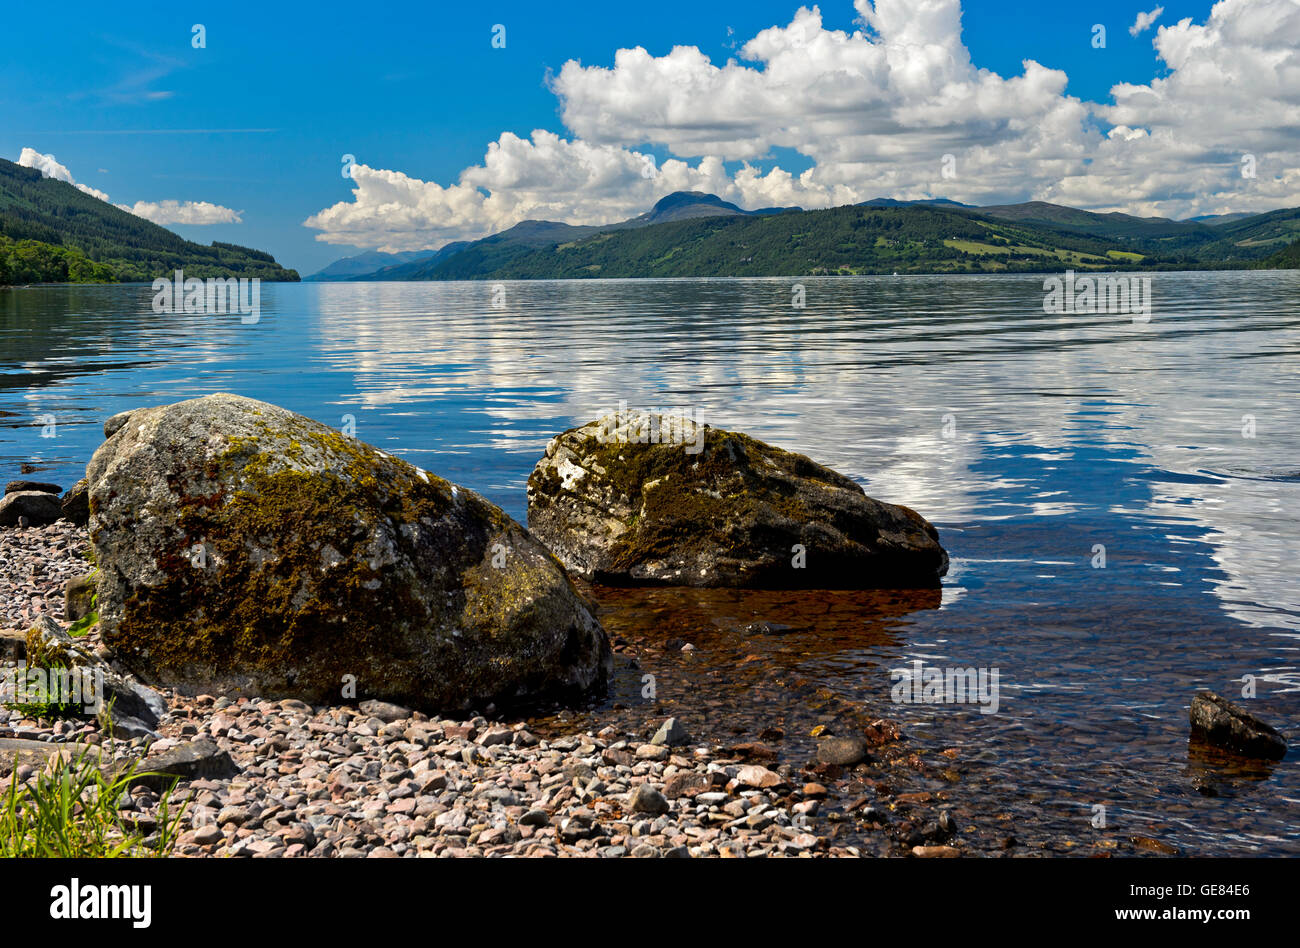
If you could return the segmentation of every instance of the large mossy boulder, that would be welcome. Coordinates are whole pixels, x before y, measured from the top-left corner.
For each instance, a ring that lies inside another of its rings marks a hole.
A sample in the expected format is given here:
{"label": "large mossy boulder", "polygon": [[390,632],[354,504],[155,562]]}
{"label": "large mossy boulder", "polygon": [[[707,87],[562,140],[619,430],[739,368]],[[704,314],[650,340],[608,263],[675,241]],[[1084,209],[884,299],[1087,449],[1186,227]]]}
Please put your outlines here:
{"label": "large mossy boulder", "polygon": [[518,524],[480,496],[315,421],[266,403],[223,393],[115,417],[111,435],[89,463],[90,533],[100,571],[98,607],[103,639],[141,678],[183,691],[298,698],[319,704],[351,697],[385,699],[423,710],[463,709],[570,695],[602,685],[613,666],[606,636],[559,563]]}
{"label": "large mossy boulder", "polygon": [[856,482],[803,456],[774,447],[750,437],[671,416],[618,413],[554,437],[527,482],[529,529],[575,574],[609,585],[674,585],[712,587],[842,589],[937,587],[949,564],[935,528],[914,510],[870,499]]}

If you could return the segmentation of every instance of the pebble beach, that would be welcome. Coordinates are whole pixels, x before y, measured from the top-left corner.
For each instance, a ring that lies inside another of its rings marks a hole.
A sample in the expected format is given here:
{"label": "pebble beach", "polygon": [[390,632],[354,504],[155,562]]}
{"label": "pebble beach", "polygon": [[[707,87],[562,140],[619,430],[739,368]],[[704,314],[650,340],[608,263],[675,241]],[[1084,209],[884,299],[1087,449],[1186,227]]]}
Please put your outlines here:
{"label": "pebble beach", "polygon": [[[0,706],[0,739],[72,747],[91,743],[118,760],[141,760],[141,766],[189,754],[172,798],[187,801],[173,855],[184,857],[705,857],[997,857],[1072,853],[1166,855],[1177,851],[1155,839],[1114,834],[1061,834],[1014,819],[989,796],[951,792],[964,766],[957,749],[921,749],[882,713],[851,736],[824,736],[813,759],[795,760],[781,750],[781,733],[730,736],[711,732],[708,715],[675,707],[671,718],[647,704],[640,725],[629,725],[629,714],[583,715],[584,731],[565,731],[567,712],[538,718],[476,715],[463,720],[434,717],[377,700],[314,706],[298,701],[161,692],[168,708],[154,736],[113,737],[94,719],[37,720]],[[87,570],[89,546],[85,528],[61,521],[48,526],[0,529],[0,624],[9,643],[21,641],[24,629],[41,613],[64,625],[63,583]],[[159,786],[136,786],[122,820],[149,835],[158,823]],[[5,757],[0,746],[0,780],[31,779],[40,759]],[[634,664],[664,644],[618,640],[615,660]],[[87,635],[91,649],[100,648],[94,626]]]}
{"label": "pebble beach", "polygon": [[[921,811],[908,821],[879,810],[868,797],[845,801],[835,785],[845,768],[823,765],[820,773],[796,773],[786,763],[769,770],[770,755],[760,743],[736,750],[693,739],[685,722],[660,723],[654,735],[624,733],[613,727],[566,735],[535,735],[523,722],[439,719],[381,702],[313,707],[299,701],[179,695],[163,690],[169,709],[156,739],[121,740],[102,733],[96,721],[30,720],[14,710],[0,709],[0,737],[32,741],[97,744],[114,755],[150,759],[196,742],[213,745],[235,765],[233,777],[182,779],[173,796],[189,800],[174,855],[363,857],[472,856],[792,857],[864,855],[862,845],[837,844],[829,829],[851,821],[880,827],[873,854],[955,855],[952,815],[917,799],[901,805]],[[42,613],[63,622],[63,583],[86,569],[86,530],[64,522],[0,531],[0,618],[13,635]],[[137,786],[124,819],[146,831],[156,825],[158,790]],[[18,778],[30,778],[34,764],[18,763]],[[924,823],[928,839],[913,838]]]}

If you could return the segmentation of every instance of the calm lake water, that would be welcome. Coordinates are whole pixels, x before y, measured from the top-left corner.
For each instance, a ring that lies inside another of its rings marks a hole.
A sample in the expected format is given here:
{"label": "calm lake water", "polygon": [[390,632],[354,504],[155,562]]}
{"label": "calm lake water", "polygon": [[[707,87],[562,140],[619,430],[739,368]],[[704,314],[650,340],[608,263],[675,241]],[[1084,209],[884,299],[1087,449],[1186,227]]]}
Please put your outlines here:
{"label": "calm lake water", "polygon": [[[702,683],[727,697],[729,710],[696,730],[785,722],[790,753],[805,751],[819,711],[793,697],[802,689],[886,709],[923,746],[958,748],[973,770],[956,791],[1086,840],[1098,804],[1114,830],[1157,836],[1192,854],[1300,853],[1300,754],[1251,774],[1227,773],[1188,751],[1187,705],[1198,687],[1239,698],[1245,676],[1254,676],[1257,697],[1247,705],[1295,741],[1300,720],[1300,521],[1300,272],[1153,273],[1153,317],[1044,315],[1042,276],[805,278],[806,308],[792,308],[792,281],[775,279],[507,283],[501,309],[487,283],[264,285],[261,319],[154,315],[148,286],[0,289],[0,474],[15,478],[24,463],[66,486],[79,476],[112,412],[225,390],[270,401],[340,427],[353,417],[357,436],[477,491],[523,521],[526,478],[552,435],[619,406],[699,409],[707,421],[804,453],[858,480],[872,496],[912,506],[936,524],[953,560],[941,594],[884,597],[595,591],[611,634],[678,636],[698,646],[692,660],[666,648],[658,684],[663,700],[686,713]],[[889,705],[890,671],[918,659],[932,665],[999,669],[1000,707]],[[623,671],[606,706],[634,701],[642,671]],[[787,627],[781,635],[740,634],[738,626],[760,620]],[[1203,795],[1207,772],[1218,796]]]}

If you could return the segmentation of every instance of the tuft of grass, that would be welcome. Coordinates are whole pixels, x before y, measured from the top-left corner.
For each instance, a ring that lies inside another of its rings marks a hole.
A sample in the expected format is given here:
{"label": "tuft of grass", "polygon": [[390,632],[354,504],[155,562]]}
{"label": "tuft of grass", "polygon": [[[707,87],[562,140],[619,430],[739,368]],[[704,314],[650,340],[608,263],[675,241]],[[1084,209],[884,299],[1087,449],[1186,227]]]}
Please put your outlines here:
{"label": "tuft of grass", "polygon": [[139,774],[136,762],[115,775],[106,775],[88,745],[72,758],[56,755],[49,767],[29,782],[19,782],[16,765],[7,791],[0,803],[0,858],[74,858],[161,857],[170,854],[180,834],[180,826],[188,801],[177,807],[171,797],[173,786],[164,791],[157,805],[156,828],[149,836],[124,822],[118,806]]}
{"label": "tuft of grass", "polygon": [[83,637],[89,629],[99,621],[98,611],[92,611],[70,625],[67,631],[72,637]]}
{"label": "tuft of grass", "polygon": [[[3,706],[7,709],[18,712],[27,718],[51,720],[78,716],[81,709],[80,705],[51,700],[52,696],[38,690],[31,696],[37,700],[25,702],[4,702]],[[70,670],[70,666],[57,661],[42,666],[51,675],[63,670]]]}
{"label": "tuft of grass", "polygon": [[[67,632],[74,637],[82,637],[95,624],[99,621],[98,606],[98,590],[97,586],[92,592],[90,600],[91,606],[90,612],[86,615],[72,623]],[[92,577],[98,574],[99,570],[97,566],[90,571]],[[90,548],[90,559],[93,564],[93,548]]]}

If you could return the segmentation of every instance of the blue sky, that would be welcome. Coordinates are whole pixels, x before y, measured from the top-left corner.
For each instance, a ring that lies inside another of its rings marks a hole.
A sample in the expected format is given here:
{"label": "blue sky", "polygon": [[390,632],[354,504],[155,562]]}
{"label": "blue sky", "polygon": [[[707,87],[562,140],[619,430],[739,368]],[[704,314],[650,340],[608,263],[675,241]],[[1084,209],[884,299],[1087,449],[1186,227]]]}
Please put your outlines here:
{"label": "blue sky", "polygon": [[[305,274],[355,250],[348,245],[320,243],[302,221],[333,204],[349,201],[353,182],[339,174],[344,153],[373,169],[389,169],[425,183],[454,184],[463,169],[483,162],[486,146],[508,131],[524,139],[538,128],[572,139],[547,79],[571,60],[608,69],[620,48],[644,47],[652,57],[663,57],[676,45],[695,46],[718,67],[763,29],[789,24],[800,3],[761,0],[729,5],[657,0],[652,4],[426,3],[314,4],[79,4],[60,5],[55,23],[48,5],[9,4],[0,87],[0,155],[14,161],[25,146],[55,157],[79,182],[109,194],[114,202],[203,201],[240,211],[241,223],[172,227],[194,241],[229,240],[267,250]],[[1129,36],[1136,15],[1158,3],[1096,2],[1085,5],[971,0],[962,5],[961,38],[975,67],[1017,77],[1027,57],[1069,76],[1065,96],[1106,104],[1116,83],[1144,84],[1169,72],[1152,47],[1156,29]],[[797,147],[775,145],[749,163],[764,172],[776,164],[797,174],[816,162]],[[1205,22],[1211,3],[1166,0],[1156,28],[1188,17]],[[852,3],[820,3],[824,29],[860,30]],[[676,152],[668,139],[639,144],[662,161]],[[206,48],[193,49],[191,27],[198,22],[206,28]],[[1092,47],[1092,26],[1107,25],[1106,49]],[[506,26],[506,48],[492,48],[493,25]],[[744,162],[723,154],[728,173]]]}

